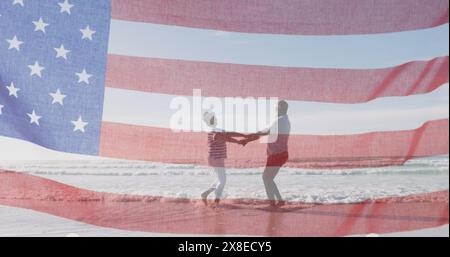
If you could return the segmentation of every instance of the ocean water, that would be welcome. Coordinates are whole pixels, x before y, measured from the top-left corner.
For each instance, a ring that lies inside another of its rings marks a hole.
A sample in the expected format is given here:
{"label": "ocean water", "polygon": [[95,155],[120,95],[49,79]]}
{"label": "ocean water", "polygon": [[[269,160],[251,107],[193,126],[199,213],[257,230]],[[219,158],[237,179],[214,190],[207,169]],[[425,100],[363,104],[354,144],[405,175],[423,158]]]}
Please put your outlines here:
{"label": "ocean water", "polygon": [[[326,170],[282,168],[276,180],[281,193],[286,200],[295,201],[329,203],[347,203],[394,196],[400,196],[445,190],[449,189],[449,156],[442,156],[410,160],[405,165],[374,168],[342,169],[332,169]],[[168,164],[108,159],[92,160],[43,161],[0,161],[0,169],[12,170],[43,177],[74,186],[91,190],[124,194],[161,196],[196,199],[200,198],[200,193],[211,185],[215,180],[212,170],[208,167],[189,165]],[[247,169],[227,169],[228,179],[224,194],[225,198],[240,198],[265,199],[265,192],[261,177],[263,168],[251,168]]]}

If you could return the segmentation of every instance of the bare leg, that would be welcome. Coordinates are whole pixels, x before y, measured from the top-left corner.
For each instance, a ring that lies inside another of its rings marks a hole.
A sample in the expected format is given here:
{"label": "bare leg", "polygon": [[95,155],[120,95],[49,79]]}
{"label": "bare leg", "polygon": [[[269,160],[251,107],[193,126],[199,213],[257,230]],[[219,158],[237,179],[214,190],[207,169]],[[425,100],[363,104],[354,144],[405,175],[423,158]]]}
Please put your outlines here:
{"label": "bare leg", "polygon": [[263,180],[265,187],[268,199],[271,203],[273,206],[275,203],[276,198],[277,200],[282,201],[282,198],[277,186],[274,180],[279,171],[280,167],[266,167],[263,174]]}

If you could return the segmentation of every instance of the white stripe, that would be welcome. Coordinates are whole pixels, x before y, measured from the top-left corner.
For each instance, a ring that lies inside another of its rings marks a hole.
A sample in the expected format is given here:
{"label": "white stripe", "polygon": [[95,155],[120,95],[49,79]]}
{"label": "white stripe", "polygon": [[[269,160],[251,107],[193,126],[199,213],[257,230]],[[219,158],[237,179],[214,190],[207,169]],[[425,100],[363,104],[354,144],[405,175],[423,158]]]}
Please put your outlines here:
{"label": "white stripe", "polygon": [[226,63],[297,67],[353,68],[358,69],[390,67],[414,60],[426,60],[440,56],[447,56],[449,51],[448,24],[429,29],[383,34],[335,36],[313,36],[261,34],[228,32],[173,26],[117,20],[112,20],[111,25],[109,45],[109,53],[119,55],[202,61]]}
{"label": "white stripe", "polygon": [[[200,192],[209,188],[216,178],[209,167],[136,161],[96,159],[80,160],[47,161],[43,160],[33,161],[0,161],[0,169],[11,170],[45,178],[82,189],[120,194],[125,196],[121,201],[125,201],[127,195],[134,195],[155,196],[188,199],[200,199]],[[403,196],[449,190],[448,156],[409,160],[405,165],[373,168],[343,169],[337,169],[326,172],[310,169],[283,168],[277,177],[277,181],[281,194],[290,201],[324,203],[351,203],[390,197]],[[261,176],[264,168],[228,168],[227,173],[227,184],[223,195],[229,199],[256,199],[263,200],[267,198]],[[35,194],[36,199],[47,198],[41,194]]]}
{"label": "white stripe", "polygon": [[[449,100],[448,92],[449,88],[448,83],[429,93],[400,97],[389,97],[379,98],[366,103],[350,104],[324,103],[300,101],[290,101],[288,111],[291,122],[291,134],[326,135],[339,135],[364,133],[378,131],[390,131],[415,129],[427,121],[439,119],[445,119],[449,117],[449,112],[448,108]],[[172,100],[179,96],[152,93],[112,88],[107,87],[105,92],[104,113],[103,117],[104,121],[136,125],[178,129],[189,130],[196,130],[182,125],[172,128],[170,124],[170,119],[177,111],[169,108]],[[228,115],[223,123],[221,112],[216,112],[219,122],[219,126],[228,131],[250,132],[261,129],[268,125],[251,117],[246,118],[244,112],[238,114],[234,117]],[[234,125],[233,119],[243,122],[235,122],[242,126],[245,121],[250,127],[246,129]],[[190,102],[192,107],[192,95],[185,98]],[[259,124],[256,128],[252,129],[251,124]]]}
{"label": "white stripe", "polygon": [[447,224],[442,226],[431,228],[416,230],[407,231],[403,232],[397,232],[382,234],[378,234],[358,235],[352,235],[355,237],[378,237],[376,236],[385,237],[449,237],[449,225]]}
{"label": "white stripe", "polygon": [[15,160],[33,161],[34,160],[100,160],[107,160],[107,158],[102,157],[61,152],[42,147],[38,145],[31,142],[19,139],[1,136],[0,137],[0,169],[10,168],[11,170],[15,170],[14,167],[8,167],[4,166],[6,161]]}

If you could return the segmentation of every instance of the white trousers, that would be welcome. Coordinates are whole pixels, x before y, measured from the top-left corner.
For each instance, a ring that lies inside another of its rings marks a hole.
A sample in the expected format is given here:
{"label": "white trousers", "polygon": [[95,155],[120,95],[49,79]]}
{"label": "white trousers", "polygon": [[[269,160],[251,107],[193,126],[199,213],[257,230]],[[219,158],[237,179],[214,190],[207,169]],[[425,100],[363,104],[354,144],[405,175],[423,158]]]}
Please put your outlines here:
{"label": "white trousers", "polygon": [[214,170],[214,172],[216,176],[216,180],[211,186],[211,188],[214,188],[216,199],[220,199],[222,196],[223,191],[226,183],[226,170],[224,166],[224,159],[216,159],[210,158],[209,160],[209,164]]}

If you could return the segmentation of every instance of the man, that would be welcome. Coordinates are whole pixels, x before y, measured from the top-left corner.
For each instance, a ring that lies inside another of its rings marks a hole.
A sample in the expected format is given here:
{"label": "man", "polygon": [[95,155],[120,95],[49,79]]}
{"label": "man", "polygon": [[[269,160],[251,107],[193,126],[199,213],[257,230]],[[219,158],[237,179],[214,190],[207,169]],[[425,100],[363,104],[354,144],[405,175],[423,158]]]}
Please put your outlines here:
{"label": "man", "polygon": [[[285,100],[279,100],[277,107],[278,118],[268,130],[263,131],[253,134],[249,134],[243,142],[245,144],[258,139],[262,136],[269,135],[270,138],[274,136],[277,138],[268,142],[267,151],[267,160],[265,169],[263,175],[263,179],[267,195],[271,206],[280,206],[284,204],[282,197],[274,180],[279,171],[280,167],[286,163],[288,159],[288,140],[291,128],[289,119],[287,114],[288,104]],[[278,203],[275,201],[278,200]]]}

